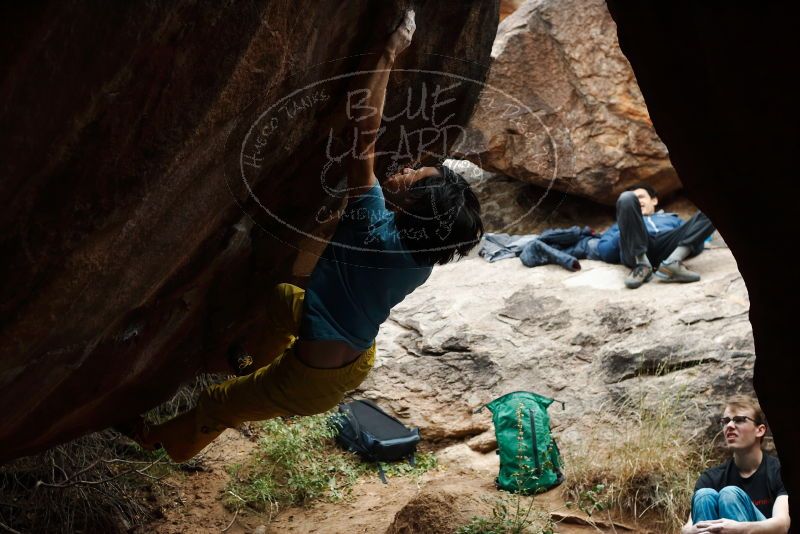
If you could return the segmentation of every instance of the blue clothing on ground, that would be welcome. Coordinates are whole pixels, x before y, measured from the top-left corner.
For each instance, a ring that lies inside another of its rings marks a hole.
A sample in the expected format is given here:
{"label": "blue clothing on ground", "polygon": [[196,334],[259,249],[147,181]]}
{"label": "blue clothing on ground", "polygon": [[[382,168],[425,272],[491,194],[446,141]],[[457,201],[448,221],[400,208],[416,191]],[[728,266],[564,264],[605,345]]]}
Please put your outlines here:
{"label": "blue clothing on ground", "polygon": [[586,258],[589,248],[589,243],[594,237],[594,232],[588,227],[573,226],[565,229],[549,229],[544,231],[535,239],[525,245],[520,254],[520,260],[526,266],[531,267],[555,263],[571,271],[580,270],[580,264],[577,260]]}
{"label": "blue clothing on ground", "polygon": [[344,340],[357,350],[365,350],[371,347],[381,324],[387,319],[392,308],[428,279],[433,266],[418,264],[402,242],[395,221],[395,214],[386,208],[382,188],[377,184],[361,196],[350,199],[347,206],[341,213],[341,219],[334,234],[314,269],[305,292],[304,310],[300,326],[300,338],[310,340]]}
{"label": "blue clothing on ground", "polygon": [[480,256],[490,263],[505,259],[518,257],[526,245],[539,236],[537,235],[511,235],[503,233],[484,233],[478,252]]}
{"label": "blue clothing on ground", "polygon": [[558,264],[570,270],[576,270],[580,269],[579,259],[587,258],[591,239],[597,240],[591,228],[586,227],[573,226],[565,229],[546,229],[541,234],[521,235],[511,235],[503,233],[484,233],[479,249],[479,255],[489,262],[493,262],[508,258],[519,257],[523,264],[529,267],[551,264]]}
{"label": "blue clothing on ground", "polygon": [[[620,263],[620,234],[619,225],[615,223],[601,235],[598,242],[592,247],[594,254],[589,254],[589,259],[598,259],[610,263]],[[662,232],[677,228],[684,223],[677,214],[660,211],[649,216],[643,216],[645,227],[649,235],[654,236]]]}
{"label": "blue clothing on ground", "polygon": [[693,524],[703,521],[719,519],[729,519],[741,522],[751,522],[767,520],[765,515],[758,509],[744,490],[736,486],[725,486],[719,492],[710,488],[700,488],[693,494],[691,515]]}
{"label": "blue clothing on ground", "polygon": [[523,264],[528,267],[533,267],[550,264],[557,264],[571,271],[576,271],[580,269],[580,265],[577,258],[542,241],[536,239],[528,243],[522,251],[520,255],[520,259]]}

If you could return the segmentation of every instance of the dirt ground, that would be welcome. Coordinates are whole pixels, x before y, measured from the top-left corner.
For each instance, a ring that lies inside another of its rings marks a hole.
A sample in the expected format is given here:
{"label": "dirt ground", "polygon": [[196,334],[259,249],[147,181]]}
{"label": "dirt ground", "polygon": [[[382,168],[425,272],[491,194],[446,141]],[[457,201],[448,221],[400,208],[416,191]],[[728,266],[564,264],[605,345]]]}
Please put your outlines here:
{"label": "dirt ground", "polygon": [[[135,531],[139,534],[227,533],[234,534],[300,533],[329,534],[351,533],[378,534],[432,534],[452,532],[475,515],[491,516],[493,504],[505,493],[495,490],[493,481],[497,466],[496,454],[478,455],[464,446],[456,446],[439,454],[440,467],[423,475],[419,480],[404,477],[390,478],[388,484],[384,484],[376,477],[366,477],[359,482],[345,501],[336,503],[318,503],[306,508],[287,508],[272,518],[243,509],[231,511],[223,506],[222,499],[229,477],[225,467],[244,461],[256,448],[255,438],[246,436],[238,431],[228,430],[202,453],[197,463],[198,470],[176,474],[168,478],[165,495],[158,498],[162,517]],[[637,530],[622,524],[599,520],[592,524],[586,516],[565,506],[559,488],[535,498],[535,505],[556,521],[556,532],[567,534],[607,532],[632,532]]]}

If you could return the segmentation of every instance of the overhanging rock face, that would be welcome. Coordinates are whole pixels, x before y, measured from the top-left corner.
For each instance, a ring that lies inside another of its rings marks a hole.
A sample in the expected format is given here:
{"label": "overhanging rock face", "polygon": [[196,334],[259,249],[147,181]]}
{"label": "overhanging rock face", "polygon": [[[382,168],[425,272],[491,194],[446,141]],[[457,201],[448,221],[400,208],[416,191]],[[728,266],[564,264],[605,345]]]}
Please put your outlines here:
{"label": "overhanging rock face", "polygon": [[[232,343],[258,339],[261,295],[275,280],[299,280],[310,271],[332,225],[318,215],[338,204],[330,194],[342,172],[332,161],[347,148],[337,141],[343,129],[321,127],[345,103],[348,74],[357,68],[361,54],[377,50],[411,2],[348,2],[307,0],[254,3],[224,8],[187,2],[140,5],[73,6],[56,2],[7,13],[2,17],[4,71],[0,136],[3,170],[0,180],[0,402],[5,413],[0,420],[0,461],[27,454],[139,413],[163,401],[181,382],[203,368],[205,358],[227,350]],[[414,2],[418,27],[412,47],[400,58],[389,85],[386,114],[392,121],[379,143],[378,177],[390,169],[396,155],[445,154],[471,113],[485,76],[498,19],[497,1],[478,2]]]}

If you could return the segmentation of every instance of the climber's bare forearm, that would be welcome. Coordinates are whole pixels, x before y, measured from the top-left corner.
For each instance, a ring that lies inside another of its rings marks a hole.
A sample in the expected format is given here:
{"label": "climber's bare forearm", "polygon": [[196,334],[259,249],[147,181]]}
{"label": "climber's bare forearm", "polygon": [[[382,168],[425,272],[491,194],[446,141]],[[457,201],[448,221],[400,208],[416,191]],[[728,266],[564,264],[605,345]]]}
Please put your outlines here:
{"label": "climber's bare forearm", "polygon": [[378,57],[366,56],[372,60],[363,62],[359,70],[366,73],[357,78],[348,91],[347,106],[347,114],[354,139],[353,148],[355,152],[352,156],[348,171],[350,191],[351,195],[360,193],[355,188],[371,187],[377,180],[374,175],[374,159],[375,145],[380,128],[389,76],[395,60],[395,53],[386,49]]}
{"label": "climber's bare forearm", "polygon": [[378,182],[374,174],[375,146],[379,133],[385,101],[388,81],[397,55],[407,48],[411,42],[415,27],[413,11],[409,11],[398,28],[392,33],[382,51],[376,54],[369,54],[362,59],[358,74],[351,82],[347,97],[347,116],[354,138],[354,153],[348,166],[348,185],[350,189],[350,195],[356,195]]}

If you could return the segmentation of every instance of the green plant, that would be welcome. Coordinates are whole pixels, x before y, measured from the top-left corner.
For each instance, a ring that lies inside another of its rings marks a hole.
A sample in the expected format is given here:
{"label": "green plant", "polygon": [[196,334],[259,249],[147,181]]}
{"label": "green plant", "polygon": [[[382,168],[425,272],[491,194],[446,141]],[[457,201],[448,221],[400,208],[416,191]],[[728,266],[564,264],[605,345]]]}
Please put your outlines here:
{"label": "green plant", "polygon": [[711,444],[702,442],[696,438],[687,438],[683,429],[687,420],[687,407],[681,397],[651,401],[646,395],[636,401],[622,402],[609,411],[610,417],[607,423],[619,430],[614,440],[609,443],[590,440],[579,447],[568,451],[566,466],[566,480],[563,488],[568,504],[576,506],[589,515],[601,511],[616,513],[654,524],[661,531],[677,531],[686,519],[695,481],[712,459]]}
{"label": "green plant", "polygon": [[[493,505],[491,517],[476,516],[471,518],[470,522],[457,530],[455,534],[552,534],[554,530],[554,523],[548,514],[535,508],[533,497],[524,497],[518,493],[512,497],[504,496],[496,499]],[[523,504],[523,500],[529,500],[527,504]]]}
{"label": "green plant", "polygon": [[[529,445],[524,438],[525,434],[523,404],[519,403],[515,413],[517,424],[517,460],[520,470],[513,475],[518,490],[511,496],[504,496],[495,500],[492,507],[492,517],[475,516],[471,518],[470,522],[456,530],[457,534],[552,534],[555,525],[549,515],[535,508],[534,497],[523,497],[529,482],[536,479],[535,469],[527,461],[528,456],[526,450]],[[542,467],[546,469],[552,468],[552,464],[547,459]],[[539,454],[534,450],[531,454]]]}
{"label": "green plant", "polygon": [[569,507],[575,506],[591,518],[595,512],[607,510],[609,506],[608,499],[604,496],[605,488],[604,484],[598,484],[591,488],[579,491],[577,498],[577,502],[567,501],[565,504]]}
{"label": "green plant", "polygon": [[[438,468],[438,461],[436,457],[433,453],[425,452],[416,453],[413,465],[405,461],[401,461],[389,463],[381,463],[386,477],[395,477],[399,476],[412,477],[418,480],[425,472]],[[372,467],[376,472],[378,467],[368,463],[368,467]]]}
{"label": "green plant", "polygon": [[342,498],[366,469],[350,454],[334,449],[332,441],[336,431],[329,425],[327,413],[315,416],[294,418],[288,421],[277,419],[267,421],[262,424],[263,435],[259,441],[259,449],[251,462],[231,469],[232,481],[226,492],[228,504],[234,506],[246,505],[261,512],[273,512],[283,505],[294,504],[305,504],[316,499],[338,500]]}
{"label": "green plant", "polygon": [[[377,472],[378,465],[362,462],[357,456],[339,449],[334,442],[336,430],[329,422],[330,413],[312,416],[269,420],[261,424],[258,450],[250,460],[230,467],[231,481],[226,489],[224,503],[232,509],[246,506],[259,512],[274,515],[283,507],[291,505],[305,505],[315,500],[337,501],[347,496],[359,477]],[[415,466],[406,462],[382,463],[386,476],[407,476],[418,477],[438,464],[434,454],[422,452],[416,455]]]}

